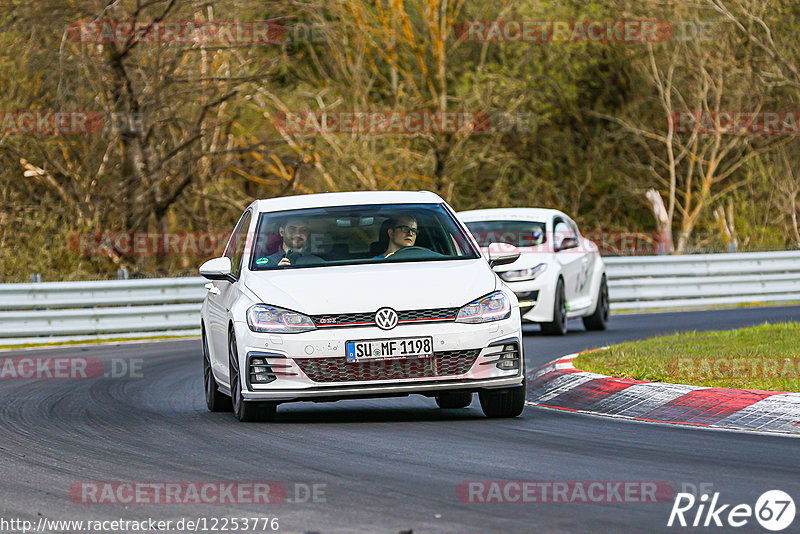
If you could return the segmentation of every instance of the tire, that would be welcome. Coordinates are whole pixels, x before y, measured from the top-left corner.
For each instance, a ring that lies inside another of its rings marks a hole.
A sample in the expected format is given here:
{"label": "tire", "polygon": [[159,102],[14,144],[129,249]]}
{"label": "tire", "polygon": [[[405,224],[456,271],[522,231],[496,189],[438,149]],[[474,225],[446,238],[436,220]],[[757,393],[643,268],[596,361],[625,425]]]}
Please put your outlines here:
{"label": "tire", "polygon": [[610,307],[609,303],[608,290],[606,275],[604,274],[602,278],[599,290],[597,304],[594,313],[583,318],[583,323],[586,330],[599,331],[606,330],[609,317],[609,313]]}
{"label": "tire", "polygon": [[487,418],[511,418],[519,416],[524,409],[526,389],[526,382],[523,380],[523,384],[519,386],[497,390],[488,390],[479,392],[479,398],[482,409]]}
{"label": "tire", "polygon": [[472,401],[472,392],[452,392],[448,393],[443,393],[434,397],[439,408],[446,409],[457,409],[464,408],[470,405]]}
{"label": "tire", "polygon": [[202,346],[204,362],[204,386],[206,403],[209,411],[214,412],[228,412],[232,410],[231,398],[219,391],[217,383],[212,371],[210,360],[210,356],[205,328],[202,326]]}
{"label": "tire", "polygon": [[233,411],[238,420],[242,422],[260,422],[273,421],[276,415],[277,407],[276,403],[262,402],[249,402],[245,401],[242,395],[242,390],[238,359],[238,350],[233,329],[231,329],[229,335],[229,371],[231,395],[231,399]]}
{"label": "tire", "polygon": [[567,316],[565,290],[563,278],[559,278],[557,284],[554,301],[554,313],[552,322],[541,323],[541,331],[550,335],[564,335],[567,331]]}

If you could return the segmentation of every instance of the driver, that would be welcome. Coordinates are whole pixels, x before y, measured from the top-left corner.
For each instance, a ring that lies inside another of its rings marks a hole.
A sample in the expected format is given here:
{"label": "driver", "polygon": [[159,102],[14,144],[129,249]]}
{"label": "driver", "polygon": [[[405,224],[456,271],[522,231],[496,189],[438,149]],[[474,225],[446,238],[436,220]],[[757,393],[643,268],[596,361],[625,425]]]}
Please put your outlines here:
{"label": "driver", "polygon": [[[278,267],[297,265],[311,264],[325,261],[322,258],[305,252],[308,241],[309,228],[306,220],[300,217],[290,217],[280,226],[279,231],[283,241],[280,249],[275,253],[267,257],[263,263],[273,265],[277,264]],[[263,260],[257,260],[258,263]]]}
{"label": "driver", "polygon": [[416,218],[409,216],[398,216],[391,219],[387,230],[389,239],[387,250],[379,257],[388,258],[400,249],[414,246],[418,232],[418,224]]}

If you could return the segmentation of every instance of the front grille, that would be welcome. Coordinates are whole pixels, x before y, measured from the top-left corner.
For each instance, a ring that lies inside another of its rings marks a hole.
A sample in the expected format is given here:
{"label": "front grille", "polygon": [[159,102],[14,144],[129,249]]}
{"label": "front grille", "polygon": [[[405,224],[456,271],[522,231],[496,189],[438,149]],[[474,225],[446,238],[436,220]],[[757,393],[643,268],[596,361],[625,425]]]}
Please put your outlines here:
{"label": "front grille", "polygon": [[327,358],[296,358],[295,361],[303,372],[314,382],[337,382],[431,378],[461,375],[469,371],[480,353],[480,349],[435,352],[432,358],[401,358],[386,360],[370,360],[358,362],[348,362],[345,357]]}
{"label": "front grille", "polygon": [[370,313],[355,313],[332,315],[323,315],[311,316],[316,327],[358,326],[366,326],[375,324],[374,320],[375,312]]}
{"label": "front grille", "polygon": [[[319,328],[344,327],[371,326],[375,326],[375,312],[366,312],[364,313],[355,313],[335,314],[317,315],[311,316],[313,323]],[[397,311],[399,324],[406,323],[443,322],[454,321],[460,308],[440,308],[436,309],[426,309]]]}
{"label": "front grille", "polygon": [[455,320],[459,310],[459,308],[442,308],[440,309],[430,309],[403,311],[398,312],[398,318],[400,323],[405,322],[421,322],[428,321],[451,320]]}

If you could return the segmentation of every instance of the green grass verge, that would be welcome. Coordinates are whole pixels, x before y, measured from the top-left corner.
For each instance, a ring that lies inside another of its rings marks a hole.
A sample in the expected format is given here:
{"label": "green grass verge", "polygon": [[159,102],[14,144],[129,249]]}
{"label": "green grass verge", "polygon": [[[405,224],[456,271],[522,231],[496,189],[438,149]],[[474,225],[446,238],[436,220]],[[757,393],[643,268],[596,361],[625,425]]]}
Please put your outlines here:
{"label": "green grass verge", "polygon": [[611,376],[658,382],[680,383],[702,386],[800,392],[800,323],[792,323],[768,324],[729,331],[687,332],[635,342],[629,342],[581,355],[574,360],[575,367],[587,371]]}
{"label": "green grass verge", "polygon": [[0,345],[0,350],[11,349],[18,349],[44,347],[66,346],[73,345],[96,344],[101,344],[117,342],[160,340],[177,340],[181,339],[198,337],[200,336],[140,336],[138,337],[124,337],[105,339],[98,339],[82,340],[54,342],[34,343],[15,345]]}

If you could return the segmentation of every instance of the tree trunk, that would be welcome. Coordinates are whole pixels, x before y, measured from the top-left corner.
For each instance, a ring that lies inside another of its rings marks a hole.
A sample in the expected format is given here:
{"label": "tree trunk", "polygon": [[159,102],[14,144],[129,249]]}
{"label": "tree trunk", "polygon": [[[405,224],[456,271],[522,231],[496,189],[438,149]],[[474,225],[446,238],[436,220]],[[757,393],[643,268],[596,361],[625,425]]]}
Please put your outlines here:
{"label": "tree trunk", "polygon": [[671,222],[662,197],[655,189],[651,188],[646,192],[645,196],[650,203],[656,220],[657,228],[657,254],[672,254],[674,250],[673,247]]}

